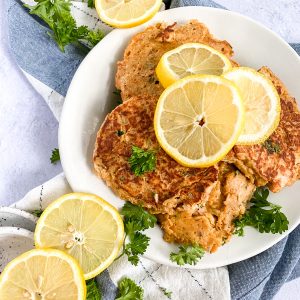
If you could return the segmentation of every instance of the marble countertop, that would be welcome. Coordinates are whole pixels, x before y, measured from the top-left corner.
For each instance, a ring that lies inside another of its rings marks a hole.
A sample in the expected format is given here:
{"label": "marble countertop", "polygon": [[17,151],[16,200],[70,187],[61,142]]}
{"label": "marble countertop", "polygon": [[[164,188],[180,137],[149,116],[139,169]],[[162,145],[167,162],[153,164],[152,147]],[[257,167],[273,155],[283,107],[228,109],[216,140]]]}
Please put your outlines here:
{"label": "marble countertop", "polygon": [[[3,1],[0,1],[0,122],[0,205],[9,205],[22,197],[31,189],[56,175],[62,171],[60,163],[52,165],[49,159],[53,148],[57,147],[57,136],[58,124],[47,105],[40,95],[31,87],[18,67],[9,49],[6,21],[6,12]],[[216,2],[232,10],[251,16],[276,32],[289,42],[300,42],[300,0],[217,0]],[[274,299],[278,300],[293,300],[300,297],[300,278],[285,285]]]}

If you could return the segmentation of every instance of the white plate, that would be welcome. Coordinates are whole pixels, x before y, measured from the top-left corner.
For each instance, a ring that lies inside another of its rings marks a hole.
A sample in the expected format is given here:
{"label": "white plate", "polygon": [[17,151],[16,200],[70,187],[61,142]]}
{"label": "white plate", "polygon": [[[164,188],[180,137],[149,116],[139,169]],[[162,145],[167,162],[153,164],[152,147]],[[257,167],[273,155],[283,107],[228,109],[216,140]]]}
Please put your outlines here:
{"label": "white plate", "polygon": [[[146,24],[135,28],[123,30],[115,30],[106,36],[88,55],[80,65],[71,83],[65,102],[60,123],[59,134],[59,145],[63,169],[68,180],[73,190],[98,194],[117,207],[121,207],[124,203],[103,182],[94,175],[92,164],[92,154],[96,134],[106,115],[113,106],[114,77],[116,70],[116,62],[122,58],[123,52],[131,37],[150,24],[162,21],[171,23],[175,22],[186,22],[192,19],[197,19],[207,25],[210,30],[217,38],[229,41],[236,54],[233,58],[243,65],[258,68],[264,65],[268,66],[283,80],[291,94],[300,100],[300,59],[291,47],[272,31],[244,16],[229,11],[204,7],[185,7],[165,11],[157,14],[155,18]],[[200,269],[205,268],[217,267],[240,261],[260,253],[278,242],[298,225],[300,220],[300,203],[299,199],[300,181],[291,187],[285,189],[278,194],[270,196],[270,200],[283,205],[283,210],[290,222],[289,230],[282,235],[262,234],[251,228],[247,228],[245,237],[233,237],[231,241],[213,254],[207,254],[194,268]],[[151,243],[145,255],[146,257],[163,264],[173,265],[169,259],[170,252],[177,249],[175,246],[164,242],[162,238],[162,231],[157,227],[147,232],[151,239]]]}
{"label": "white plate", "polygon": [[12,260],[25,252],[30,250],[34,248],[34,234],[30,231],[22,228],[16,227],[0,227],[0,274],[6,265]]}
{"label": "white plate", "polygon": [[33,232],[35,229],[36,223],[38,219],[38,218],[31,214],[23,210],[11,207],[0,207],[0,227],[19,227]]}

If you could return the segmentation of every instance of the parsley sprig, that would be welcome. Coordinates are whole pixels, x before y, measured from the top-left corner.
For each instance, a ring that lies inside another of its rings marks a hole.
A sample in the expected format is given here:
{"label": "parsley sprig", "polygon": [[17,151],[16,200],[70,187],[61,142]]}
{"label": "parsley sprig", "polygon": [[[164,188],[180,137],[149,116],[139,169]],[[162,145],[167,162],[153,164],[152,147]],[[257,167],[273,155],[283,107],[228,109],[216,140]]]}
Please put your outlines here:
{"label": "parsley sprig", "polygon": [[101,300],[102,298],[101,292],[100,291],[97,285],[97,283],[95,279],[94,278],[87,281],[86,280],[87,291],[86,300]]}
{"label": "parsley sprig", "polygon": [[282,233],[288,229],[289,222],[286,216],[281,211],[281,206],[270,203],[267,199],[269,195],[269,190],[265,187],[260,187],[256,189],[256,190],[250,202],[250,206],[245,214],[234,222],[235,228],[235,234],[242,236],[244,235],[244,226],[251,226],[255,228],[262,233]]}
{"label": "parsley sprig", "polygon": [[197,245],[192,246],[184,245],[183,246],[179,246],[179,250],[177,253],[173,252],[170,255],[170,259],[172,262],[176,262],[177,264],[181,266],[185,264],[195,265],[204,255],[205,254],[205,250],[201,247]]}
{"label": "parsley sprig", "polygon": [[121,213],[124,217],[124,223],[126,236],[125,237],[125,242],[128,236],[129,243],[123,243],[123,251],[119,257],[125,254],[127,255],[128,261],[132,263],[133,265],[137,265],[139,261],[139,255],[143,254],[146,250],[149,244],[150,239],[151,238],[140,232],[153,227],[157,221],[156,217],[152,215],[139,206],[136,206],[128,202],[126,202],[121,211]]}
{"label": "parsley sprig", "polygon": [[103,32],[99,30],[94,31],[90,30],[87,26],[81,26],[77,27],[75,20],[71,14],[71,10],[70,8],[71,4],[70,0],[35,0],[36,4],[35,6],[25,5],[24,6],[29,9],[30,14],[34,14],[43,20],[49,27],[53,31],[48,33],[57,43],[61,51],[65,52],[64,51],[65,46],[72,43],[75,43],[82,46],[78,41],[83,41],[87,42],[91,46],[95,46],[104,36]]}
{"label": "parsley sprig", "polygon": [[278,153],[276,154],[280,153],[280,145],[277,143],[269,139],[267,140],[262,144],[266,149],[269,154]]}
{"label": "parsley sprig", "polygon": [[167,298],[171,299],[172,293],[172,292],[167,290],[166,288],[160,287],[160,288],[164,294]]}
{"label": "parsley sprig", "polygon": [[118,284],[118,289],[119,291],[116,299],[114,300],[143,300],[143,293],[144,293],[143,289],[139,286],[132,280],[128,278],[123,278]]}
{"label": "parsley sprig", "polygon": [[132,153],[129,159],[129,163],[132,171],[136,176],[139,176],[145,173],[145,172],[149,172],[154,170],[156,166],[156,154],[154,150],[144,150],[136,146],[132,146]]}
{"label": "parsley sprig", "polygon": [[50,158],[51,163],[54,164],[60,160],[60,155],[59,150],[58,148],[54,148],[52,151],[52,154]]}
{"label": "parsley sprig", "polygon": [[88,2],[88,7],[92,8],[96,7],[95,6],[94,0],[88,0],[87,4]]}
{"label": "parsley sprig", "polygon": [[32,213],[30,214],[34,214],[33,215],[39,218],[41,216],[43,212],[43,210],[34,210],[30,212]]}

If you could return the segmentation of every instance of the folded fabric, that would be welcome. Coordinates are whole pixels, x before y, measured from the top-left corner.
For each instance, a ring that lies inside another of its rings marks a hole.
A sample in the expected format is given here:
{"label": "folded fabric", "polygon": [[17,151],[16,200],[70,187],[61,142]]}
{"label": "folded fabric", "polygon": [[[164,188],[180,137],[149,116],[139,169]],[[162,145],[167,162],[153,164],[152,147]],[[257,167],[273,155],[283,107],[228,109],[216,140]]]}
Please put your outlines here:
{"label": "folded fabric", "polygon": [[[86,54],[74,46],[67,46],[65,53],[61,52],[53,41],[47,34],[48,29],[42,22],[28,14],[19,0],[7,0],[9,31],[11,47],[18,64],[32,84],[45,99],[58,119],[69,84],[77,68]],[[103,299],[114,299],[117,290],[116,285],[118,280],[125,275],[134,279],[145,288],[145,299],[165,299],[164,288],[172,292],[172,299],[229,299],[229,279],[226,267],[222,268],[198,271],[186,269],[177,269],[168,267],[155,263],[143,258],[138,267],[132,267],[124,258],[111,266],[108,270],[98,277],[98,282],[103,294]],[[298,227],[286,238],[268,250],[248,260],[228,266],[232,299],[271,299],[285,282],[300,276],[300,228]],[[63,174],[62,174],[28,193],[16,206],[28,210],[43,208],[56,198],[71,190]],[[88,8],[85,3],[72,1],[72,12],[76,20],[81,24],[87,24],[91,29],[100,28],[105,32],[111,31],[110,27],[104,24],[98,19],[95,10]],[[175,0],[166,2],[167,6],[176,7],[191,5],[225,8],[212,1],[208,0]],[[300,52],[300,44],[292,44],[295,50]]]}

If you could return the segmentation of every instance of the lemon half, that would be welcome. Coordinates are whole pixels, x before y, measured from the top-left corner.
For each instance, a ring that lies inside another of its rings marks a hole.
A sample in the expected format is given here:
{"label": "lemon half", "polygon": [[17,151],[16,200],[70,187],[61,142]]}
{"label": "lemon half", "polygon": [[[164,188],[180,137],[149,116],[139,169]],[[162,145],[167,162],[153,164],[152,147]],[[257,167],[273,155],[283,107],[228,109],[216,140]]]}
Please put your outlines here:
{"label": "lemon half", "polygon": [[154,119],[154,125],[156,136],[162,148],[173,158],[180,164],[189,167],[207,167],[213,165],[224,157],[230,150],[236,142],[243,128],[244,122],[244,108],[239,91],[233,83],[228,80],[218,76],[210,75],[196,75],[184,78],[171,85],[164,91],[159,99],[156,109]]}

